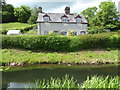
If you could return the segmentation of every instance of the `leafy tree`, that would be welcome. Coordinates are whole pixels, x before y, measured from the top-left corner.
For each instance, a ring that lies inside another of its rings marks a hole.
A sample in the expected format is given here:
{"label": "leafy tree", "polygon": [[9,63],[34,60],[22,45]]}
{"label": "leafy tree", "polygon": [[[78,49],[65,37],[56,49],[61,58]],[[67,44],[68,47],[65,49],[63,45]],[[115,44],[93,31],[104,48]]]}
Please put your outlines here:
{"label": "leafy tree", "polygon": [[[95,7],[88,8],[81,13],[85,16],[86,20],[87,19],[90,30],[94,31],[92,30],[95,29],[95,31],[97,29],[98,32],[100,28],[97,27],[100,27],[102,26],[101,30],[102,28],[103,30],[101,31],[104,31],[104,29],[116,30],[118,30],[120,27],[120,22],[118,20],[119,15],[116,8],[115,3],[114,3],[110,0],[102,2],[101,2],[98,9]],[[95,28],[93,27],[96,27],[96,29]]]}
{"label": "leafy tree", "polygon": [[29,18],[28,23],[32,24],[36,24],[36,23],[38,16],[38,8],[35,7],[31,10],[32,14],[31,12],[31,17]]}
{"label": "leafy tree", "polygon": [[9,4],[5,5],[2,5],[2,21],[3,23],[8,22],[12,22],[17,21],[17,17],[14,16],[14,9],[13,5]]}
{"label": "leafy tree", "polygon": [[99,11],[98,11],[96,16],[97,16],[98,19],[96,20],[100,22],[98,26],[102,25],[109,29],[111,29],[111,30],[117,27],[116,24],[117,22],[118,24],[118,13],[116,8],[115,3],[114,3],[111,1],[107,1],[105,2],[101,2],[101,4],[99,6]]}
{"label": "leafy tree", "polygon": [[81,13],[84,15],[88,22],[89,26],[90,26],[92,22],[91,21],[93,20],[91,20],[94,16],[95,18],[95,16],[97,12],[97,7],[92,7],[88,8]]}
{"label": "leafy tree", "polygon": [[31,15],[31,9],[28,7],[23,5],[14,9],[15,10],[14,14],[16,14],[14,15],[18,17],[18,21],[23,22],[21,23],[26,23],[30,17]]}

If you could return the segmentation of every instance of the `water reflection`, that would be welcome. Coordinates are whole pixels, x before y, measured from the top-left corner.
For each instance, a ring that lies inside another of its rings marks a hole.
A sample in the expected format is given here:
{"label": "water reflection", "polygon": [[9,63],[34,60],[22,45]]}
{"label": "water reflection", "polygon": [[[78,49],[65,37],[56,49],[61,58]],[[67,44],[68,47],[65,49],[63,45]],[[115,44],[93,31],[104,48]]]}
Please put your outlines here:
{"label": "water reflection", "polygon": [[32,85],[35,80],[50,79],[51,77],[56,78],[58,77],[61,78],[65,76],[67,74],[74,77],[74,80],[77,80],[79,83],[84,81],[85,79],[86,81],[86,77],[89,76],[97,75],[106,76],[108,75],[113,76],[118,75],[118,66],[114,65],[113,67],[113,65],[101,66],[70,66],[70,67],[62,65],[63,66],[55,65],[54,66],[48,65],[46,65],[41,66],[36,66],[41,68],[29,70],[17,71],[7,72],[3,72],[3,88],[22,88],[26,87],[26,88]]}

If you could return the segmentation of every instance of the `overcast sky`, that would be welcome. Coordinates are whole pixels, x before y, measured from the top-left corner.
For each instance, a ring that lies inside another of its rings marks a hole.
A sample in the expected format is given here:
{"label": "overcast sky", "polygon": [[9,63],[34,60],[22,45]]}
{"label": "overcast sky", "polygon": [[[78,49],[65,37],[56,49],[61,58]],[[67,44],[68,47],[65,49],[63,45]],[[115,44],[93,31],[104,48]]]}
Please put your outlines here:
{"label": "overcast sky", "polygon": [[[67,6],[70,6],[71,8],[71,12],[75,13],[79,13],[89,7],[93,7],[94,6],[99,7],[97,6],[101,3],[99,2],[106,1],[108,0],[6,0],[7,4],[11,4],[15,7],[19,7],[21,5],[26,5],[32,7],[30,8],[34,7],[38,7],[40,6],[42,7],[44,12],[55,12],[62,13],[64,12],[64,8]],[[115,1],[115,3],[118,9],[118,3],[120,0],[112,0],[114,3]]]}

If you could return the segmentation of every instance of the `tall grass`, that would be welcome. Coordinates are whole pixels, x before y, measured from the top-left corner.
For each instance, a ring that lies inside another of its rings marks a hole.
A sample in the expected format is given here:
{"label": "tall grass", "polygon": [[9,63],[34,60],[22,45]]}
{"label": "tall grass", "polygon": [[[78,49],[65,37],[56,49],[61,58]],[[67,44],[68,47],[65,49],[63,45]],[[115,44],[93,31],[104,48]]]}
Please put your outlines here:
{"label": "tall grass", "polygon": [[119,78],[120,80],[119,76],[109,77],[111,76],[104,77],[100,76],[96,76],[90,77],[88,76],[86,81],[84,83],[80,84],[78,84],[78,87],[81,88],[118,88],[120,83],[119,82]]}
{"label": "tall grass", "polygon": [[50,80],[46,80],[44,79],[40,81],[41,80],[37,80],[35,83],[36,87],[35,85],[35,88],[75,88],[76,87],[75,83],[77,82],[73,80],[73,77],[71,78],[67,75],[61,79],[59,78],[55,78],[57,79],[51,78]]}
{"label": "tall grass", "polygon": [[109,76],[105,77],[101,76],[91,76],[93,77],[88,76],[86,81],[85,81],[82,83],[77,83],[77,81],[74,81],[73,77],[70,78],[67,74],[66,76],[61,79],[59,78],[54,79],[52,78],[49,80],[44,80],[46,79],[41,80],[37,80],[35,83],[35,87],[30,87],[33,88],[119,88],[120,84],[119,79],[120,81],[120,77],[118,76],[111,77]]}

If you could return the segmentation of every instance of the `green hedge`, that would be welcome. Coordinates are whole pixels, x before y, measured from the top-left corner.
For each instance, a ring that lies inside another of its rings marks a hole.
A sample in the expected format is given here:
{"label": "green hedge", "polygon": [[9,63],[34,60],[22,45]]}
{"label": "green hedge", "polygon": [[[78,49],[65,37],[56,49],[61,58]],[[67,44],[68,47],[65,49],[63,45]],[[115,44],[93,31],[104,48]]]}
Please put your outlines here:
{"label": "green hedge", "polygon": [[43,50],[60,51],[75,51],[85,49],[90,49],[107,48],[119,48],[120,42],[118,42],[120,39],[120,37],[118,37],[117,33],[107,34],[108,33],[104,34],[88,35],[82,35],[74,37],[61,36],[57,35],[41,35],[43,36],[35,35],[14,35],[16,36],[8,35],[3,35],[2,38],[2,47],[5,48],[11,47],[15,48],[19,48],[35,50]]}

